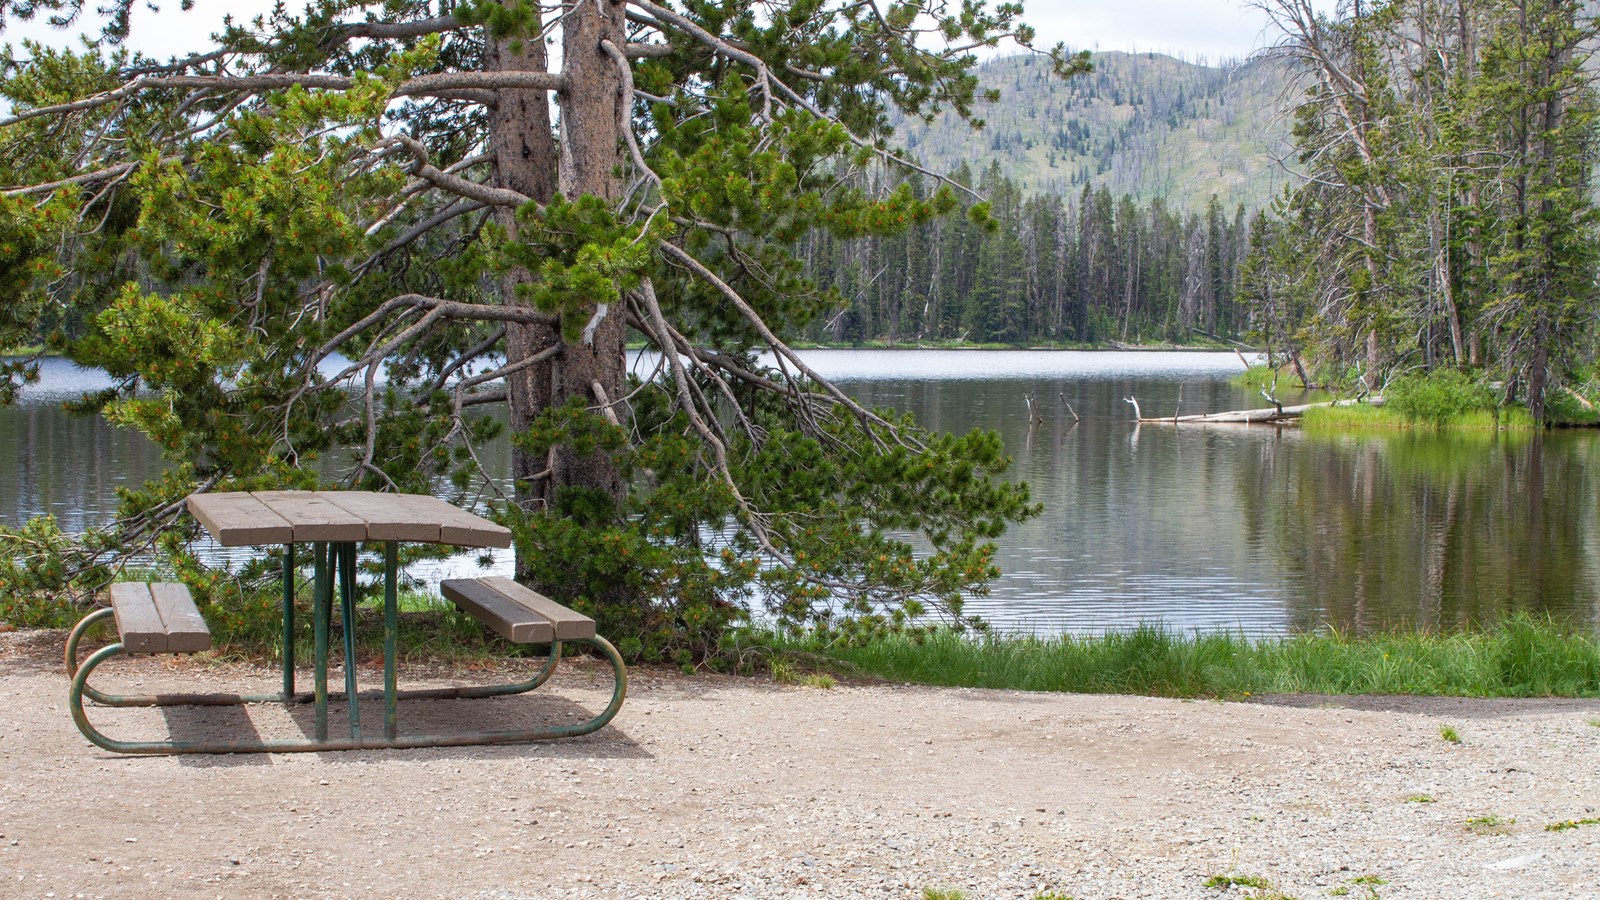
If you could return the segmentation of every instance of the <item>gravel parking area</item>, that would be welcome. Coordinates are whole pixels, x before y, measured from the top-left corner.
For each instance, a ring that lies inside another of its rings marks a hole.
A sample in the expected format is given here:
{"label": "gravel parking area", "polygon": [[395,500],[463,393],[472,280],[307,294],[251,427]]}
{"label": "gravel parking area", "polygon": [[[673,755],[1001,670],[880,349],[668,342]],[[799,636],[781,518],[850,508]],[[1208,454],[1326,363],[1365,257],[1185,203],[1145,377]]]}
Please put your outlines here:
{"label": "gravel parking area", "polygon": [[[925,887],[963,891],[969,898],[1031,898],[1049,890],[1073,898],[1329,897],[1438,898],[1595,896],[1600,880],[1600,823],[1548,831],[1547,825],[1600,817],[1600,701],[1285,697],[1226,702],[845,684],[827,691],[747,679],[635,671],[628,701],[613,725],[582,739],[507,747],[226,757],[128,758],[102,752],[80,737],[67,714],[60,632],[0,633],[0,897],[920,898]],[[577,666],[531,697],[403,704],[402,728],[479,728],[600,708],[608,686],[600,669]],[[111,734],[296,734],[310,727],[308,709],[91,710]],[[220,664],[200,658],[116,662],[103,668],[103,685],[139,683],[141,689],[273,690],[276,673],[264,667]],[[483,682],[497,674],[409,672],[408,683]],[[1440,738],[1448,724],[1460,743]]]}

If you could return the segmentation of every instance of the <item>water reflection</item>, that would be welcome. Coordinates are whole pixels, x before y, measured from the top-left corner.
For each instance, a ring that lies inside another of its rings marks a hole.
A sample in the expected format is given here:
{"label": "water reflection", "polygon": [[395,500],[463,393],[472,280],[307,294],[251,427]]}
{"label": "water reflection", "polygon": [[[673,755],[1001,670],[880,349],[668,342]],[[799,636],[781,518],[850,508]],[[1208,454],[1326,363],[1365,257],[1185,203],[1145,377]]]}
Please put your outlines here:
{"label": "water reflection", "polygon": [[[1283,567],[1314,588],[1315,600],[1296,609],[1360,630],[1400,624],[1449,629],[1489,622],[1510,611],[1548,612],[1586,624],[1595,624],[1597,572],[1595,499],[1596,441],[1588,433],[1482,433],[1406,434],[1301,441],[1297,459],[1261,459],[1258,478],[1283,483],[1278,502],[1266,506],[1251,525],[1256,540],[1272,549]],[[1299,617],[1289,624],[1302,627],[1315,622]]]}
{"label": "water reflection", "polygon": [[[1136,397],[1147,416],[1253,406],[1261,400],[1226,383],[1240,365],[1234,354],[917,351],[827,351],[807,353],[807,362],[869,404],[910,410],[931,427],[954,431],[997,428],[1016,459],[1013,476],[1030,482],[1046,513],[1003,537],[999,561],[1006,578],[968,606],[1007,631],[1088,632],[1157,620],[1188,631],[1227,629],[1259,634],[1334,626],[1357,631],[1405,626],[1447,629],[1489,621],[1512,610],[1532,610],[1597,625],[1597,446],[1594,434],[1390,434],[1320,438],[1287,428],[1136,426],[1125,397]],[[59,401],[99,385],[96,376],[54,359],[18,407],[0,410],[0,520],[10,524],[48,510],[74,530],[109,519],[118,485],[142,481],[160,469],[159,455],[141,436],[60,411]],[[478,569],[471,556],[412,569],[423,582]],[[491,466],[506,469],[505,449],[489,448]],[[1042,424],[1029,426],[1029,397],[1043,416]],[[219,547],[202,547],[214,559],[227,558]]]}

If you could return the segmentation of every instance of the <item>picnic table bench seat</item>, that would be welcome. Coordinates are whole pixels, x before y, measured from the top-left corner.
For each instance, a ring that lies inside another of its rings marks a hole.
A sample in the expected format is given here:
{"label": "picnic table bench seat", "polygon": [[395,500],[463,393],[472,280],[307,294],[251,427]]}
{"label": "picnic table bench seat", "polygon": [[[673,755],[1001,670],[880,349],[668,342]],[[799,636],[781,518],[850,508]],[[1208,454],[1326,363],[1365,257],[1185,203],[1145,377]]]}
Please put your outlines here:
{"label": "picnic table bench seat", "polygon": [[120,638],[126,653],[194,653],[210,650],[212,637],[187,587],[178,583],[154,583],[122,582],[113,584],[110,589],[111,604]]}
{"label": "picnic table bench seat", "polygon": [[597,636],[594,620],[556,602],[508,578],[500,576],[485,577],[443,580],[440,585],[441,593],[464,611],[514,643],[547,643],[572,640],[592,640]]}

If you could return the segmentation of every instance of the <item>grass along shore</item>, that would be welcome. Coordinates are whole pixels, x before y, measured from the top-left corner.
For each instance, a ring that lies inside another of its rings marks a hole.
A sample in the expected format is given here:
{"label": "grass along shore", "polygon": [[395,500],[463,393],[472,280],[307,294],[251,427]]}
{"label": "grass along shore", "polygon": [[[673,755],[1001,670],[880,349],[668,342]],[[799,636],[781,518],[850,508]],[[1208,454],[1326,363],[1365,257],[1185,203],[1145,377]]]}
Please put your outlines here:
{"label": "grass along shore", "polygon": [[[1297,421],[1308,432],[1331,433],[1366,430],[1535,431],[1542,427],[1600,427],[1600,394],[1594,393],[1593,378],[1584,388],[1588,396],[1570,387],[1555,388],[1546,396],[1545,423],[1535,422],[1525,405],[1502,402],[1502,386],[1488,380],[1485,373],[1442,368],[1429,372],[1408,372],[1393,379],[1382,388],[1383,406],[1357,404],[1309,409]],[[1283,367],[1276,369],[1256,364],[1231,379],[1233,386],[1255,393],[1284,392],[1286,405],[1321,402],[1336,399],[1335,394],[1323,388],[1303,392],[1296,376]]]}
{"label": "grass along shore", "polygon": [[[1484,629],[1449,633],[1401,631],[1358,636],[1339,632],[1258,639],[1230,633],[1184,635],[1155,624],[1096,636],[1027,637],[962,634],[944,630],[883,635],[860,643],[836,642],[818,634],[784,635],[757,628],[740,629],[725,637],[720,655],[680,666],[684,669],[771,676],[781,681],[828,688],[841,679],[869,679],[943,686],[1061,692],[1229,698],[1266,694],[1395,694],[1474,697],[1600,697],[1600,637],[1545,618],[1520,613]],[[542,655],[545,648],[510,645],[437,596],[407,593],[401,597],[399,654],[405,661],[474,667],[502,665],[517,657]],[[278,598],[262,594],[243,602],[203,610],[214,635],[213,655],[224,659],[275,662],[280,654],[281,616]],[[0,631],[15,627],[67,627],[83,613],[63,606],[48,615],[0,600]],[[364,658],[382,657],[381,602],[370,597],[360,604],[357,653]],[[309,603],[302,598],[296,654],[310,658]]]}
{"label": "grass along shore", "polygon": [[841,674],[942,686],[1179,697],[1231,697],[1286,693],[1339,694],[1400,694],[1477,697],[1600,697],[1600,641],[1549,621],[1521,614],[1485,630],[1448,634],[1401,632],[1362,636],[1314,634],[1256,640],[1229,633],[1186,637],[1155,625],[1093,637],[970,637],[947,631],[883,637],[860,646],[824,647],[813,639],[773,640],[774,651],[802,654],[819,668],[832,668]]}

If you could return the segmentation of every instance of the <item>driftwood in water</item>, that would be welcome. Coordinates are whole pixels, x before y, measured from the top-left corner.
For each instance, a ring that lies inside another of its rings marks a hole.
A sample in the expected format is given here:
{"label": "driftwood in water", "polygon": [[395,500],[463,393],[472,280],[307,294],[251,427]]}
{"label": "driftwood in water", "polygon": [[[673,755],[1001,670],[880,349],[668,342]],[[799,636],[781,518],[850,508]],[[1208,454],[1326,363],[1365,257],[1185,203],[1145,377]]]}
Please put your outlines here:
{"label": "driftwood in water", "polygon": [[1027,408],[1030,427],[1041,425],[1045,422],[1042,415],[1038,410],[1033,391],[1029,391],[1024,394],[1025,403]]}
{"label": "driftwood in water", "polygon": [[[1277,405],[1265,408],[1204,414],[1178,415],[1163,417],[1138,417],[1139,423],[1204,424],[1244,424],[1261,423],[1266,424],[1281,423],[1296,420],[1307,410],[1320,407],[1361,405],[1382,406],[1384,401],[1382,397],[1368,397],[1289,406]],[[1132,399],[1128,397],[1127,402],[1134,403],[1136,412],[1139,408]]]}
{"label": "driftwood in water", "polygon": [[1079,417],[1076,413],[1069,401],[1065,400],[1064,392],[1058,392],[1058,399],[1066,406],[1067,410],[1072,417],[1075,423],[1080,421]]}

